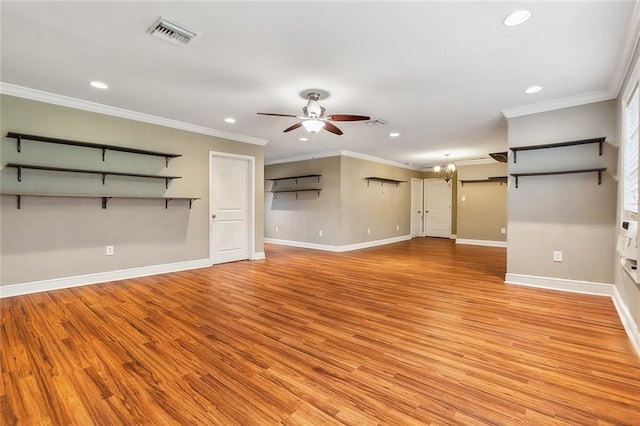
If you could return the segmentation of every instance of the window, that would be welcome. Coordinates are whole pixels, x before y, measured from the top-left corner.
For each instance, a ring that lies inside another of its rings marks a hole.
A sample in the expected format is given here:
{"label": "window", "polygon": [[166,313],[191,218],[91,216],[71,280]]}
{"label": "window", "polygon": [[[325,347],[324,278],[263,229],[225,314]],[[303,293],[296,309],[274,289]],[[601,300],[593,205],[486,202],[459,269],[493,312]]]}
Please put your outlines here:
{"label": "window", "polygon": [[636,86],[625,108],[625,129],[623,153],[624,161],[623,166],[624,184],[624,193],[623,197],[624,209],[638,214],[638,146],[640,142],[639,135],[639,122],[640,118],[639,99],[639,88]]}

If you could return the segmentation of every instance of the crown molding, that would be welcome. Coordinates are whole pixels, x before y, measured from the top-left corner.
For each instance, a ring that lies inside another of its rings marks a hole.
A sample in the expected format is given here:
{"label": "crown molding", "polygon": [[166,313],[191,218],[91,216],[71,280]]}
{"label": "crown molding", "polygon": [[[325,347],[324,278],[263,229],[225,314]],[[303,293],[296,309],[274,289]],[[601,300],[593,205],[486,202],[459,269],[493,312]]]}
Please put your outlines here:
{"label": "crown molding", "polygon": [[81,110],[125,119],[157,125],[230,140],[240,142],[263,146],[267,144],[269,140],[244,135],[236,134],[206,127],[133,111],[61,95],[24,87],[2,82],[0,82],[0,94],[22,98]]}
{"label": "crown molding", "polygon": [[598,102],[610,100],[617,97],[617,91],[609,89],[600,91],[592,92],[569,97],[561,98],[548,101],[515,107],[508,108],[501,110],[502,114],[508,119],[522,116],[572,107]]}
{"label": "crown molding", "polygon": [[637,48],[640,37],[640,2],[636,1],[631,16],[627,30],[627,36],[622,45],[621,51],[623,56],[622,60],[617,62],[614,72],[614,78],[611,87],[612,91],[615,93],[615,97],[618,97],[628,74],[631,70],[633,57]]}
{"label": "crown molding", "polygon": [[290,157],[269,161],[265,161],[265,165],[271,165],[287,163],[310,160],[319,158],[323,158],[341,156],[353,158],[384,164],[415,171],[422,171],[422,167],[412,166],[402,163],[377,157],[369,155],[346,150],[335,150],[331,151],[326,151],[313,154],[308,154]]}

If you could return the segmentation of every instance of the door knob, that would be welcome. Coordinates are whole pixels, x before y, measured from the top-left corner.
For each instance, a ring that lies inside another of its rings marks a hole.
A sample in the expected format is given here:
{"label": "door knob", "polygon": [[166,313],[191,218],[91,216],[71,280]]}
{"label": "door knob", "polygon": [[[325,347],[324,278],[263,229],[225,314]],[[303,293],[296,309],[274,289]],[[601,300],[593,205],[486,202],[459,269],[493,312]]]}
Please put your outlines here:
{"label": "door knob", "polygon": [[214,219],[218,216],[216,214],[212,214],[212,219]]}

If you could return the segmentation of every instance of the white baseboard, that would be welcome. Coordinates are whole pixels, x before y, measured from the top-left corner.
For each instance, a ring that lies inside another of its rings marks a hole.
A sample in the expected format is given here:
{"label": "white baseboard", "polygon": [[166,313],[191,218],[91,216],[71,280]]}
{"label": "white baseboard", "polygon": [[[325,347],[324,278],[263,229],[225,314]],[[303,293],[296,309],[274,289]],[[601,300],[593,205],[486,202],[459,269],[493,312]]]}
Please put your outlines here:
{"label": "white baseboard", "polygon": [[510,284],[533,287],[586,294],[605,296],[613,296],[613,291],[614,285],[609,283],[601,283],[564,279],[507,273],[505,276],[505,283]]}
{"label": "white baseboard", "polygon": [[266,257],[265,252],[254,252],[252,257],[251,260],[261,260],[266,259]]}
{"label": "white baseboard", "polygon": [[411,239],[411,235],[404,235],[402,236],[379,240],[369,241],[361,243],[339,246],[328,245],[280,239],[264,238],[264,242],[274,244],[305,248],[334,252],[343,252],[378,246],[409,240]]}
{"label": "white baseboard", "polygon": [[507,273],[505,276],[505,283],[510,284],[549,289],[553,290],[587,294],[610,297],[618,313],[619,317],[634,350],[639,357],[640,355],[640,332],[633,319],[629,310],[614,284],[572,280]]}
{"label": "white baseboard", "polygon": [[0,298],[10,297],[27,294],[61,289],[133,278],[199,268],[210,267],[211,263],[209,259],[196,260],[128,269],[61,278],[9,285],[0,287]]}
{"label": "white baseboard", "polygon": [[472,245],[483,246],[496,247],[500,247],[507,248],[507,241],[478,240],[472,239],[464,239],[456,238],[456,244]]}
{"label": "white baseboard", "polygon": [[627,306],[624,302],[617,288],[614,285],[612,300],[621,320],[623,326],[637,354],[640,356],[640,332]]}

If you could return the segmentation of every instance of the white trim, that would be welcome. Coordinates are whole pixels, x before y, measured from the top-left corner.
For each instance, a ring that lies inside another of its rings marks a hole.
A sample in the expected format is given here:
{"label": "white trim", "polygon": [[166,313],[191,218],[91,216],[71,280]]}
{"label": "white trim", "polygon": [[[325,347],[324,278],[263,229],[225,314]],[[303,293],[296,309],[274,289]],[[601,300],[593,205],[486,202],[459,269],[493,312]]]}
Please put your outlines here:
{"label": "white trim", "polygon": [[79,99],[37,90],[1,82],[0,83],[0,94],[22,98],[96,113],[157,125],[226,139],[239,142],[262,146],[267,144],[269,140],[244,135],[236,134],[211,128],[170,119],[151,115]]}
{"label": "white trim", "polygon": [[[209,176],[208,187],[209,209],[209,218],[211,218],[213,213],[211,204],[212,204],[210,195],[211,193],[212,171],[213,172],[212,164],[214,156],[221,157],[238,159],[248,161],[249,165],[249,176],[248,180],[249,188],[248,200],[249,204],[249,216],[247,219],[249,226],[248,260],[253,260],[255,253],[255,221],[256,215],[255,210],[256,184],[255,186],[256,172],[256,164],[255,157],[253,156],[214,151],[209,151]],[[214,263],[213,253],[211,249],[212,243],[211,228],[211,222],[209,222],[209,256],[211,263]]]}
{"label": "white trim", "polygon": [[265,252],[253,252],[253,254],[251,258],[251,260],[262,260],[266,259],[266,255]]}
{"label": "white trim", "polygon": [[456,244],[470,245],[481,246],[496,247],[500,247],[507,248],[507,241],[478,240],[474,239],[464,239],[456,238]]}
{"label": "white trim", "polygon": [[313,154],[307,154],[274,160],[265,160],[265,166],[279,164],[310,160],[319,158],[323,158],[341,156],[355,158],[382,164],[384,164],[415,171],[422,171],[422,167],[412,166],[402,163],[377,157],[346,150],[335,150],[331,151],[327,151]]}
{"label": "white trim", "polygon": [[361,243],[339,246],[320,244],[297,241],[268,238],[264,238],[264,242],[274,244],[297,247],[334,252],[343,252],[367,248],[399,242],[412,239],[410,235],[402,235],[404,236],[395,237],[379,240],[369,241]]}
{"label": "white trim", "polygon": [[615,285],[608,283],[601,283],[544,277],[507,273],[505,276],[505,284],[519,285],[553,290],[610,297],[618,314],[622,324],[633,348],[638,356],[640,356],[640,333],[628,308],[625,304]]}
{"label": "white trim", "polygon": [[636,353],[640,356],[640,332],[628,308],[624,302],[617,288],[614,285],[613,291],[612,300],[617,311],[623,326],[627,334]]}
{"label": "white trim", "polygon": [[457,240],[457,234],[451,234],[449,237],[449,239],[456,240]]}
{"label": "white trim", "polygon": [[511,118],[544,112],[583,105],[598,102],[610,100],[617,97],[617,91],[613,88],[610,89],[587,93],[574,96],[556,99],[548,101],[515,107],[507,108],[501,110],[502,114],[507,118]]}
{"label": "white trim", "polygon": [[623,59],[619,61],[616,61],[616,67],[613,74],[614,75],[611,86],[617,97],[619,96],[627,74],[632,66],[632,60],[639,40],[640,30],[640,2],[635,2],[630,21],[626,33],[626,38],[624,41],[620,50],[623,54]]}
{"label": "white trim", "polygon": [[48,291],[114,281],[134,278],[200,268],[211,267],[210,259],[200,259],[173,263],[169,264],[157,265],[83,275],[9,285],[0,287],[0,298],[10,297],[33,293]]}
{"label": "white trim", "polygon": [[610,283],[600,283],[556,278],[506,273],[505,278],[505,283],[509,284],[549,289],[570,292],[603,296],[613,296],[613,291],[614,285]]}

